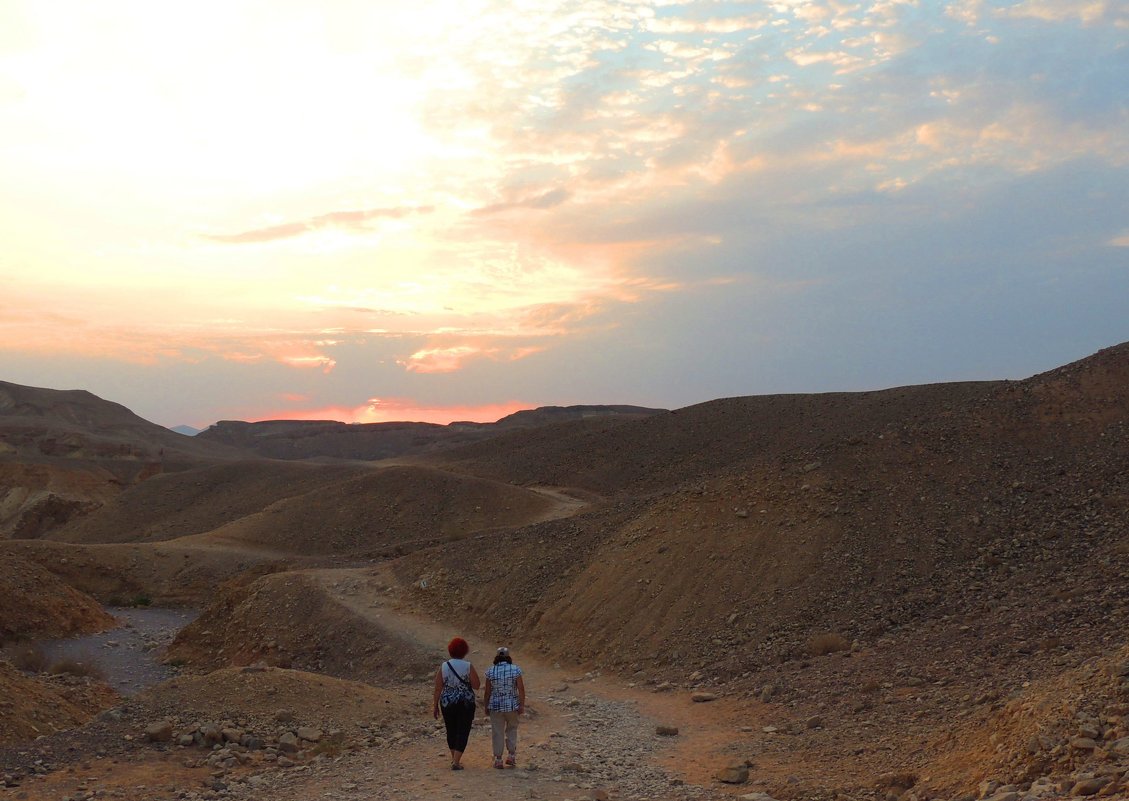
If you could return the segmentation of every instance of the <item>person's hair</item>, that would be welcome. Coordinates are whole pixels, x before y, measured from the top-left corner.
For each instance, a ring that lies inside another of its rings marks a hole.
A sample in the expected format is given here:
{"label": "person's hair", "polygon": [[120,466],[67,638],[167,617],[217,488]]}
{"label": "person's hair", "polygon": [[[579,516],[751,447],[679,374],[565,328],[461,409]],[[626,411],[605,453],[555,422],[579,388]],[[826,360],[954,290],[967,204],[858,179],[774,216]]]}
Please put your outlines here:
{"label": "person's hair", "polygon": [[460,659],[466,656],[470,649],[466,640],[460,637],[455,637],[448,643],[447,650],[451,657],[456,659]]}
{"label": "person's hair", "polygon": [[502,662],[512,664],[512,659],[507,648],[499,648],[493,660],[493,664],[497,665]]}

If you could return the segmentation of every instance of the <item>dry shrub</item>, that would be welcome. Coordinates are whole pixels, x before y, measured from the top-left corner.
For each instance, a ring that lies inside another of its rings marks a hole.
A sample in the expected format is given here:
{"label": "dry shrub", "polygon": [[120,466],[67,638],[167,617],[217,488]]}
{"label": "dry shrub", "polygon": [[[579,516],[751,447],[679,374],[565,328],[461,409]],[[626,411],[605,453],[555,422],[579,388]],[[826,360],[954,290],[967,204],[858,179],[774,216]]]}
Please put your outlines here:
{"label": "dry shrub", "polygon": [[900,790],[907,790],[915,786],[918,780],[917,774],[910,772],[891,772],[880,775],[875,785],[880,788],[888,788]]}
{"label": "dry shrub", "polygon": [[336,757],[341,755],[346,750],[344,734],[336,733],[323,739],[316,744],[312,750],[312,753],[329,757]]}
{"label": "dry shrub", "polygon": [[850,650],[851,646],[850,642],[844,637],[836,633],[827,633],[813,636],[808,640],[807,647],[808,653],[813,656],[820,656],[840,651],[845,651]]}
{"label": "dry shrub", "polygon": [[0,655],[9,661],[16,668],[26,673],[41,673],[47,670],[47,657],[38,647],[28,644],[13,644],[5,647]]}
{"label": "dry shrub", "polygon": [[81,677],[86,677],[101,680],[105,679],[104,673],[96,666],[70,658],[64,658],[51,665],[49,672],[56,675],[64,674]]}

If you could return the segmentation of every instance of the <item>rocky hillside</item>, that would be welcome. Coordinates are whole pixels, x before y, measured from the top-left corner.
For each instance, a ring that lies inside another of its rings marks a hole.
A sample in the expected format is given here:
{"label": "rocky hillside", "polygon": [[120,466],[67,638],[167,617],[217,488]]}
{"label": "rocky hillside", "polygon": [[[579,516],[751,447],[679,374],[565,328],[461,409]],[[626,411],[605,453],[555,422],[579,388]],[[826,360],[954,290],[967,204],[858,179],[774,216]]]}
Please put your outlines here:
{"label": "rocky hillside", "polygon": [[232,459],[236,454],[226,446],[195,441],[144,420],[124,407],[80,390],[63,391],[28,387],[0,381],[0,537],[35,538],[100,508],[125,488],[159,474],[204,463]]}
{"label": "rocky hillside", "polygon": [[45,534],[44,538],[62,541],[90,543],[160,541],[206,532],[263,510],[281,500],[307,495],[362,474],[364,468],[242,460],[209,465],[173,473],[161,474],[123,489],[110,501],[97,510]]}
{"label": "rocky hillside", "polygon": [[545,496],[506,484],[419,467],[390,467],[365,471],[349,478],[275,502],[260,512],[215,528],[185,542],[205,541],[251,547],[288,555],[373,557],[388,556],[423,546],[465,538],[499,528],[516,527],[551,512],[554,502]]}
{"label": "rocky hillside", "polygon": [[[609,427],[573,425],[518,434],[457,451],[455,465],[472,473],[611,489],[617,499],[587,515],[516,531],[485,543],[456,543],[403,558],[397,568],[417,603],[434,614],[491,622],[498,636],[518,638],[558,654],[619,668],[649,664],[679,676],[702,670],[728,678],[806,655],[812,637],[832,632],[849,643],[938,626],[936,647],[989,609],[999,618],[996,639],[977,638],[971,651],[1025,648],[1031,653],[1062,635],[1098,647],[1106,636],[1123,638],[1129,606],[1129,438],[1129,346],[1119,346],[1076,364],[1020,382],[928,386],[862,394],[732,399]],[[1099,623],[1083,612],[1090,603],[1101,609]]]}
{"label": "rocky hillside", "polygon": [[224,458],[232,455],[228,449],[178,434],[142,419],[120,404],[104,400],[84,390],[58,390],[28,387],[0,381],[0,459],[7,461],[34,462],[63,458],[71,460],[120,462],[177,462]]}
{"label": "rocky hillside", "polygon": [[0,659],[0,746],[11,743],[24,743],[84,724],[117,699],[109,688],[87,680],[63,674],[50,676],[29,676],[22,673],[5,660]]}
{"label": "rocky hillside", "polygon": [[92,598],[76,590],[39,565],[14,554],[3,554],[3,567],[0,574],[0,644],[32,637],[64,637],[104,630],[115,625],[114,619]]}

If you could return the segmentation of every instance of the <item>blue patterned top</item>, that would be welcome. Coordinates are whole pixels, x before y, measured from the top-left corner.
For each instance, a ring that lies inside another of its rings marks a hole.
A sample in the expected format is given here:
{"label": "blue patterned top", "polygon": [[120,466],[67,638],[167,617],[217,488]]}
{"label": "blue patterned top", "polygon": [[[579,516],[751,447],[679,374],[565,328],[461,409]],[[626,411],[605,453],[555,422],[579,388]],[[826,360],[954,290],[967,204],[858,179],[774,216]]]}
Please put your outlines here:
{"label": "blue patterned top", "polygon": [[486,672],[486,677],[491,683],[491,691],[487,709],[491,711],[517,711],[519,706],[519,698],[516,685],[518,677],[522,676],[522,671],[520,667],[506,662],[501,662],[490,667]]}

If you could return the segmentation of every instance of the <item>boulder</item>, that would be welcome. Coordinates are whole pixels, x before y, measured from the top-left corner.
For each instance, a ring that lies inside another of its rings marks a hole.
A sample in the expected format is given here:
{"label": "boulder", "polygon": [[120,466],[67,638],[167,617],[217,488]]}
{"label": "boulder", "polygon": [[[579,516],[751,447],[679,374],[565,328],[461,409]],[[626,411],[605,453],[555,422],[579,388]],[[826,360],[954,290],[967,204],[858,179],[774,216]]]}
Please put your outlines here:
{"label": "boulder", "polygon": [[1074,784],[1071,790],[1071,795],[1080,796],[1089,796],[1097,793],[1103,789],[1111,780],[1107,777],[1094,777],[1096,778],[1084,779]]}
{"label": "boulder", "polygon": [[745,763],[741,762],[739,763],[734,763],[718,771],[716,778],[723,783],[734,784],[741,784],[747,782],[749,777],[749,769]]}
{"label": "boulder", "polygon": [[163,720],[149,724],[144,731],[145,740],[152,742],[168,742],[172,740],[173,732],[173,724],[169,721]]}
{"label": "boulder", "polygon": [[298,738],[310,742],[317,742],[321,740],[323,736],[322,730],[312,727],[299,727],[295,732]]}
{"label": "boulder", "polygon": [[299,749],[299,741],[297,735],[293,732],[286,732],[279,738],[278,747],[281,752],[288,753],[296,753]]}

